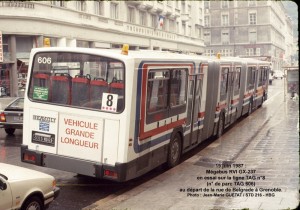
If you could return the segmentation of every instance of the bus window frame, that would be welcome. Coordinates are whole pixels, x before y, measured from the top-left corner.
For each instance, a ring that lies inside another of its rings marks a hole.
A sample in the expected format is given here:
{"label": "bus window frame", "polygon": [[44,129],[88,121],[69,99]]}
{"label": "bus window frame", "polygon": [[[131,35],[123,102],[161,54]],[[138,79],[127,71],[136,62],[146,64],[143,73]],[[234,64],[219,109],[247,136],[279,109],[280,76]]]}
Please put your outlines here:
{"label": "bus window frame", "polygon": [[[154,123],[155,122],[171,117],[175,116],[186,111],[187,99],[188,92],[187,94],[188,76],[188,68],[184,68],[180,67],[182,68],[169,68],[163,69],[165,68],[155,69],[149,69],[149,70],[147,74],[147,78],[146,105],[146,124]],[[149,81],[153,81],[155,79],[149,79],[149,73],[153,72],[157,72],[159,71],[166,72],[167,70],[168,74],[168,78],[164,80],[167,80],[167,97],[166,95],[167,102],[166,107],[160,110],[150,111],[149,110],[149,98],[148,87]],[[170,101],[171,93],[170,95],[171,89],[172,72],[175,70],[185,71],[185,80],[184,95],[185,93],[184,99],[184,103],[179,105],[171,106]]]}

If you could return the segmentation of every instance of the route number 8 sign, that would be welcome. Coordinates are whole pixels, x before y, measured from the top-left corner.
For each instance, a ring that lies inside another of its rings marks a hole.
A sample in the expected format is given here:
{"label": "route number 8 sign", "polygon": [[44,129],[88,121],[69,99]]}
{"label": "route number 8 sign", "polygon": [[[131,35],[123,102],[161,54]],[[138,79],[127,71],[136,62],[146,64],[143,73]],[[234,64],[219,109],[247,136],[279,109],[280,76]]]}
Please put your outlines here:
{"label": "route number 8 sign", "polygon": [[102,101],[101,110],[115,112],[117,111],[118,95],[116,94],[107,93],[103,93],[102,97]]}

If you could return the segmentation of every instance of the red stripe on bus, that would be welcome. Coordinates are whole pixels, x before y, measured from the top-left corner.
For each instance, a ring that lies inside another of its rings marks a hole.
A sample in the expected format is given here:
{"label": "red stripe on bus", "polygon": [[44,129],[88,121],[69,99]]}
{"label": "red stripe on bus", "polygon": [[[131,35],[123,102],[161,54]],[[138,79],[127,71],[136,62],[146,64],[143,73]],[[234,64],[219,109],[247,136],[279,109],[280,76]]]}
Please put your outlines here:
{"label": "red stripe on bus", "polygon": [[232,100],[231,99],[231,104],[235,104],[239,102],[239,98],[236,99]]}
{"label": "red stripe on bus", "polygon": [[244,95],[244,99],[245,98],[252,96],[252,93],[248,93]]}
{"label": "red stripe on bus", "polygon": [[219,111],[227,106],[227,103],[223,103],[225,104],[220,104],[216,107],[216,111]]}
{"label": "red stripe on bus", "polygon": [[161,133],[169,130],[181,125],[185,123],[185,119],[182,119],[177,121],[157,128],[146,132],[141,132],[140,135],[140,139],[139,139],[140,141],[144,140],[149,137],[157,135]]}
{"label": "red stripe on bus", "polygon": [[205,112],[202,112],[198,113],[198,118],[203,118],[205,116]]}

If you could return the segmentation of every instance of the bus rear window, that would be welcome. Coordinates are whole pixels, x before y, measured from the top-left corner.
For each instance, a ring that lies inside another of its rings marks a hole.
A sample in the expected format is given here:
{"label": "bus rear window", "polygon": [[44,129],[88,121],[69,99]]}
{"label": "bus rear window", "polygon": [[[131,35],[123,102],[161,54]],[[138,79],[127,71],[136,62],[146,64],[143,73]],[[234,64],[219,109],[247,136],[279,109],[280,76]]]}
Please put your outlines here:
{"label": "bus rear window", "polygon": [[121,61],[110,58],[87,54],[64,52],[47,52],[35,54],[30,80],[28,96],[31,100],[50,103],[81,108],[87,108],[110,112],[115,112],[119,113],[124,110],[125,90],[125,69],[124,65]]}

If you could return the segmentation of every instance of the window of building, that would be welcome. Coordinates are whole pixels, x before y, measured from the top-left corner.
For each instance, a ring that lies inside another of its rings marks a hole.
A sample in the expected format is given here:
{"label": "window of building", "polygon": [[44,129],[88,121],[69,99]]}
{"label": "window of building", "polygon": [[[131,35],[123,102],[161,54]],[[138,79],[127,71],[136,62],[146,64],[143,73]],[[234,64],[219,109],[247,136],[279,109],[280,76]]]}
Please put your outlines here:
{"label": "window of building", "polygon": [[246,55],[248,56],[252,56],[253,54],[253,50],[254,52],[253,48],[247,48],[246,51]]}
{"label": "window of building", "polygon": [[256,0],[249,0],[248,2],[248,6],[256,6]]}
{"label": "window of building", "polygon": [[85,48],[89,48],[89,42],[88,41],[78,40],[76,42],[76,46],[79,47]]}
{"label": "window of building", "polygon": [[238,19],[239,21],[238,14],[239,13],[234,13],[234,24],[237,25],[238,25]]}
{"label": "window of building", "polygon": [[209,27],[210,25],[210,17],[209,16],[205,16],[204,19],[204,25],[205,27]]}
{"label": "window of building", "polygon": [[76,1],[76,9],[79,11],[85,12],[86,10],[86,1]]}
{"label": "window of building", "polygon": [[249,24],[252,25],[256,25],[256,12],[253,12],[249,13]]}
{"label": "window of building", "polygon": [[128,20],[126,20],[130,23],[135,23],[135,8],[130,6],[128,8]]}
{"label": "window of building", "polygon": [[214,56],[214,50],[210,49],[206,49],[208,50],[205,50],[205,55],[208,56]]}
{"label": "window of building", "polygon": [[186,35],[186,23],[184,22],[182,22],[182,34],[185,35]]}
{"label": "window of building", "polygon": [[98,1],[94,1],[94,4],[95,14],[100,15],[104,15],[104,2],[99,0]]}
{"label": "window of building", "polygon": [[190,26],[188,26],[188,36],[190,36],[191,38],[192,34],[192,27]]}
{"label": "window of building", "polygon": [[222,24],[222,26],[228,26],[229,24],[229,15],[227,14],[222,14],[222,20],[221,18]]}
{"label": "window of building", "polygon": [[191,15],[191,5],[188,5],[188,14]]}
{"label": "window of building", "polygon": [[185,1],[181,1],[181,13],[184,14],[187,12],[184,10],[186,10],[185,5]]}
{"label": "window of building", "polygon": [[231,56],[232,52],[231,50],[227,49],[221,49],[220,52],[222,56]]}
{"label": "window of building", "polygon": [[144,11],[139,11],[139,13],[140,25],[147,26],[147,13]]}
{"label": "window of building", "polygon": [[204,9],[209,9],[210,7],[210,2],[208,1],[204,1]]}
{"label": "window of building", "polygon": [[221,2],[221,8],[229,8],[229,1],[227,0],[223,0],[219,2]]}
{"label": "window of building", "polygon": [[64,7],[65,7],[67,2],[63,1],[50,1],[50,4],[55,6]]}
{"label": "window of building", "polygon": [[221,36],[222,44],[229,44],[229,31],[227,30],[223,31],[222,32]]}
{"label": "window of building", "polygon": [[169,19],[165,17],[164,16],[163,21],[162,30],[167,31],[168,29],[169,23]]}
{"label": "window of building", "polygon": [[171,19],[169,21],[169,28],[170,32],[176,32],[176,21]]}
{"label": "window of building", "polygon": [[151,27],[156,28],[158,24],[158,18],[156,14],[151,14]]}
{"label": "window of building", "polygon": [[211,38],[210,33],[209,31],[205,31],[204,34],[204,39],[205,43],[210,43],[211,42]]}
{"label": "window of building", "polygon": [[114,19],[118,19],[119,17],[119,4],[117,3],[111,3],[110,8],[110,17]]}
{"label": "window of building", "polygon": [[201,33],[201,27],[196,25],[195,27],[195,31],[196,37],[201,38],[202,36],[201,35],[202,31]]}
{"label": "window of building", "polygon": [[249,42],[252,43],[256,43],[257,39],[257,35],[256,30],[252,29],[250,30],[249,31]]}
{"label": "window of building", "polygon": [[256,50],[255,54],[258,56],[262,55],[261,54],[260,50],[262,50],[260,48],[256,48]]}

